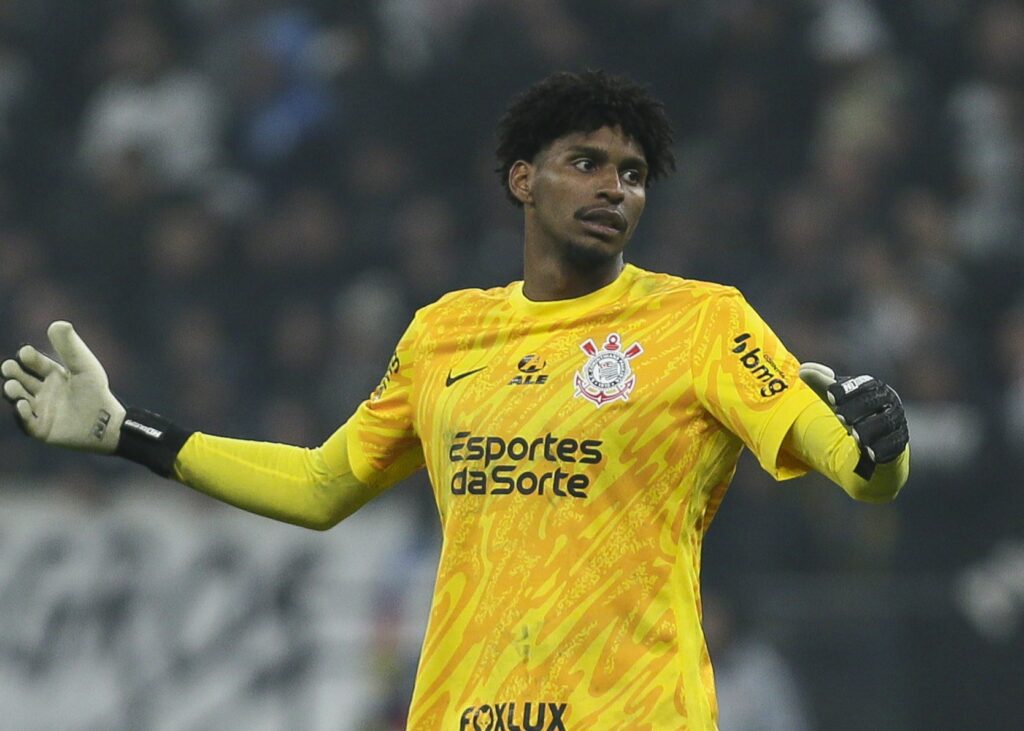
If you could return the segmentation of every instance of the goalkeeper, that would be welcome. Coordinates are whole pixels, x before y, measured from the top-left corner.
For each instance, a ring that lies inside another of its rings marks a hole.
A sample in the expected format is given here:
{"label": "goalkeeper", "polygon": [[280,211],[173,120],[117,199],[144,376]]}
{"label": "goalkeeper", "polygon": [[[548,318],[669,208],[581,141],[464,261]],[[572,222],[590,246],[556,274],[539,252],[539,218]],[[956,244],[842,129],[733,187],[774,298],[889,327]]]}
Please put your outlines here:
{"label": "goalkeeper", "polygon": [[824,365],[798,362],[736,289],[642,270],[622,258],[644,209],[650,183],[673,170],[671,130],[660,102],[629,80],[593,73],[553,75],[514,100],[499,125],[500,178],[510,201],[523,211],[524,278],[502,288],[455,291],[419,311],[401,339],[378,388],[318,449],[224,438],[179,427],[163,417],[121,403],[111,392],[102,366],[68,322],[54,322],[48,332],[55,358],[27,344],[2,363],[3,391],[26,433],[48,444],[124,457],[255,514],[325,530],[419,468],[429,472],[445,538],[409,716],[409,729],[714,730],[718,716],[710,660],[700,624],[700,545],[730,483],[741,451],[748,448],[767,472],[780,481],[817,470],[855,499],[882,503],[893,498],[909,476],[908,431],[902,405],[894,390],[872,376],[838,377]]}

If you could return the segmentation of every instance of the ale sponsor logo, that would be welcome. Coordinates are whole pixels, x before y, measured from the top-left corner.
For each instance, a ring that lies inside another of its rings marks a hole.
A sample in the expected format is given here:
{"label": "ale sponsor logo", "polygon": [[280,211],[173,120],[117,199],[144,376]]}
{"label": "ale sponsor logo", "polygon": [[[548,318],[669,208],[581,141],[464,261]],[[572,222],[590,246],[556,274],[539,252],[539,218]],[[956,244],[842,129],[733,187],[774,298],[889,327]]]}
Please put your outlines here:
{"label": "ale sponsor logo", "polygon": [[763,397],[772,397],[786,390],[788,385],[782,375],[781,370],[768,355],[762,352],[760,348],[749,350],[747,341],[752,337],[750,333],[745,332],[734,338],[735,347],[731,351],[738,355],[740,364],[763,384],[760,393]]}
{"label": "ale sponsor logo", "polygon": [[519,361],[517,367],[520,372],[509,381],[508,385],[520,386],[533,385],[541,385],[547,382],[549,375],[540,373],[546,366],[546,360],[535,354],[528,354]]}
{"label": "ale sponsor logo", "polygon": [[524,703],[513,702],[509,702],[467,707],[461,714],[459,731],[568,731],[564,719],[569,704],[561,703],[528,701]]}
{"label": "ale sponsor logo", "polygon": [[642,347],[637,341],[624,349],[618,332],[608,335],[602,347],[598,348],[592,339],[588,339],[580,345],[581,350],[589,357],[582,368],[576,372],[574,380],[575,389],[574,397],[588,400],[599,408],[605,404],[618,400],[627,401],[636,384],[636,376],[629,363],[644,352]]}

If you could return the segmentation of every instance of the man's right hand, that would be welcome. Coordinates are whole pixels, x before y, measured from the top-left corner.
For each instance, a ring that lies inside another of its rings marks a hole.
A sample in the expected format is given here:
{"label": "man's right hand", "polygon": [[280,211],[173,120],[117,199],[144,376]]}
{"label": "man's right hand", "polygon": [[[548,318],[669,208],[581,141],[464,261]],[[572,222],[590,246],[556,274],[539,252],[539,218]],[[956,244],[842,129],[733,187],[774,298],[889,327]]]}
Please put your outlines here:
{"label": "man's right hand", "polygon": [[3,378],[3,396],[14,406],[19,424],[30,435],[47,443],[73,449],[108,454],[116,451],[126,409],[110,392],[107,375],[101,364],[67,321],[56,321],[49,326],[47,334],[60,362],[45,355],[30,345],[21,346],[14,359],[4,360],[0,367]]}

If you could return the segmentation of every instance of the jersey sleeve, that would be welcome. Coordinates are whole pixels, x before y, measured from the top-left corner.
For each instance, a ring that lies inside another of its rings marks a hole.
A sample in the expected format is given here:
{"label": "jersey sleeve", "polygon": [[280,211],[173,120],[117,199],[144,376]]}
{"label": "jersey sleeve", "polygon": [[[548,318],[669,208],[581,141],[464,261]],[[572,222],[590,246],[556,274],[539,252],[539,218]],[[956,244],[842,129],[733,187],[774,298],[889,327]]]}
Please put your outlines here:
{"label": "jersey sleeve", "polygon": [[784,440],[783,449],[838,485],[853,498],[873,502],[886,502],[894,498],[907,481],[909,474],[910,451],[909,444],[897,459],[891,462],[876,465],[870,478],[866,480],[855,471],[862,456],[857,442],[847,431],[830,408],[820,399],[800,413]]}
{"label": "jersey sleeve", "polygon": [[781,448],[786,435],[798,415],[819,398],[799,378],[799,362],[736,289],[725,288],[710,298],[699,323],[692,365],[695,388],[702,405],[727,429],[738,437],[754,454],[764,469],[776,479],[789,479],[809,472],[808,467]]}
{"label": "jersey sleeve", "polygon": [[362,483],[380,488],[391,486],[424,466],[424,457],[420,440],[416,430],[414,416],[417,374],[416,347],[419,331],[418,322],[415,318],[399,342],[380,383],[367,400],[363,401],[346,424],[346,436],[348,455],[353,472]]}

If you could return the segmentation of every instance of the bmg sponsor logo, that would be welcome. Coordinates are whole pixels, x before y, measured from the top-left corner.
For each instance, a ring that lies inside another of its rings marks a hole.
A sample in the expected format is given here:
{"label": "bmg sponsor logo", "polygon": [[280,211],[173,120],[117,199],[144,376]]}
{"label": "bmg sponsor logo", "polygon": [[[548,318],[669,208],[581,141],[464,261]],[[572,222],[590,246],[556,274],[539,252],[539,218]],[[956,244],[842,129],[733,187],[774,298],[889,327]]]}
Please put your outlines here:
{"label": "bmg sponsor logo", "polygon": [[771,359],[758,348],[747,351],[747,340],[751,337],[751,333],[743,333],[733,339],[736,346],[732,349],[733,353],[740,355],[739,361],[749,372],[765,385],[760,389],[760,394],[765,397],[775,396],[788,388],[779,368]]}
{"label": "bmg sponsor logo", "polygon": [[[508,439],[491,435],[474,435],[466,430],[455,434],[449,450],[450,463],[469,462],[476,463],[455,471],[450,484],[451,493],[456,495],[473,494],[507,495],[516,492],[525,495],[549,493],[560,497],[587,498],[586,492],[590,485],[590,476],[563,469],[564,464],[598,464],[603,460],[602,441],[591,439],[558,438],[550,433],[533,439],[518,436]],[[536,469],[546,462],[555,465],[554,469],[542,471]],[[522,462],[530,462],[530,469],[517,469]]]}
{"label": "bmg sponsor logo", "polygon": [[470,706],[461,713],[459,731],[568,731],[563,718],[569,704],[546,702],[526,702],[519,707],[514,701],[492,705]]}

